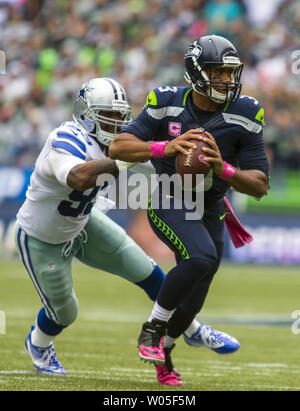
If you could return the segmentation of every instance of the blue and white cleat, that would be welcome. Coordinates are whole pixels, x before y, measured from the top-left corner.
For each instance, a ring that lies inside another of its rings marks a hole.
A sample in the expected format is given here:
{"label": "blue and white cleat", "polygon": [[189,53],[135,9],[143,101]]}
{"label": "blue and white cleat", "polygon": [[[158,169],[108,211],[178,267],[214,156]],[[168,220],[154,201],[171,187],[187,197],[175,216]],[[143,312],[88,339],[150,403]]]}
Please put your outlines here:
{"label": "blue and white cleat", "polygon": [[183,334],[185,342],[189,345],[198,348],[203,346],[214,351],[219,354],[230,354],[235,352],[240,348],[240,344],[237,339],[223,332],[213,329],[212,327],[201,324],[200,325],[197,330],[192,336],[188,337],[185,333]]}
{"label": "blue and white cleat", "polygon": [[33,329],[34,331],[35,326],[32,326],[31,330],[27,337],[25,341],[25,347],[30,357],[37,372],[41,374],[64,375],[66,375],[66,371],[56,357],[56,353],[53,344],[46,348],[41,348],[36,346],[32,344],[31,340],[31,336]]}

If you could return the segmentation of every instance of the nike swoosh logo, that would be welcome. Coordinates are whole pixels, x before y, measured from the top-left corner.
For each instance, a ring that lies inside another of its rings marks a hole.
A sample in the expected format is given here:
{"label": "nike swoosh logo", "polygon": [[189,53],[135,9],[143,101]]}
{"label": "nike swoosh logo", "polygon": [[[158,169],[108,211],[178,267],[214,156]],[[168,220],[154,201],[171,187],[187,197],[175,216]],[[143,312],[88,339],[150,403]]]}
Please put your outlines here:
{"label": "nike swoosh logo", "polygon": [[158,349],[154,350],[152,350],[144,348],[144,352],[145,351],[151,354],[157,354],[158,353]]}
{"label": "nike swoosh logo", "polygon": [[147,329],[146,327],[145,331],[153,333],[157,332],[156,331],[152,329]]}
{"label": "nike swoosh logo", "polygon": [[225,218],[226,214],[227,213],[223,214],[225,215],[219,216],[219,220],[221,221]]}

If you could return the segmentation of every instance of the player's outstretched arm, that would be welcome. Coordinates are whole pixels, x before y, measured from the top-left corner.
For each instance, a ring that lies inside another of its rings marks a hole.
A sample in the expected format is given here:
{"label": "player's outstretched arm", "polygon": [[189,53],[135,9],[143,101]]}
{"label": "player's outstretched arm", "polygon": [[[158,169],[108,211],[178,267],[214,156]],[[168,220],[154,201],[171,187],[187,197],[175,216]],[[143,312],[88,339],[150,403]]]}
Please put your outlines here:
{"label": "player's outstretched arm", "polygon": [[151,158],[151,142],[144,142],[134,135],[129,133],[122,133],[117,135],[111,144],[109,148],[109,157],[112,159],[117,159],[130,162],[136,162],[148,160]]}
{"label": "player's outstretched arm", "polygon": [[72,168],[69,173],[67,177],[67,185],[71,188],[81,191],[84,191],[97,185],[102,185],[99,180],[99,176],[104,175],[111,175],[111,179],[119,175],[119,170],[117,166],[115,161],[108,158],[104,159],[95,160],[87,161],[86,163],[77,165]]}

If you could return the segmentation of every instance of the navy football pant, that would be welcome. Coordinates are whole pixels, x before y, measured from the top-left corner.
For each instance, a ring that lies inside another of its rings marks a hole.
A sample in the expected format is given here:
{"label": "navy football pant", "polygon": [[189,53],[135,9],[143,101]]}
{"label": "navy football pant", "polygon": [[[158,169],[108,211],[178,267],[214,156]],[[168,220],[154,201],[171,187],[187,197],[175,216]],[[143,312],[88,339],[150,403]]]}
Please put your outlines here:
{"label": "navy football pant", "polygon": [[[219,267],[222,258],[224,245],[224,203],[222,199],[205,211],[203,218],[198,220],[186,220],[186,213],[192,211],[185,209],[181,200],[182,208],[176,209],[179,200],[170,198],[170,209],[153,209],[151,198],[149,202],[148,217],[151,226],[156,234],[175,254],[177,265],[169,272],[160,289],[157,300],[158,304],[164,308],[170,310],[176,309],[168,324],[168,335],[175,338],[182,334],[202,308],[213,278]],[[153,195],[158,195],[157,190]],[[161,206],[161,200],[158,205]]]}

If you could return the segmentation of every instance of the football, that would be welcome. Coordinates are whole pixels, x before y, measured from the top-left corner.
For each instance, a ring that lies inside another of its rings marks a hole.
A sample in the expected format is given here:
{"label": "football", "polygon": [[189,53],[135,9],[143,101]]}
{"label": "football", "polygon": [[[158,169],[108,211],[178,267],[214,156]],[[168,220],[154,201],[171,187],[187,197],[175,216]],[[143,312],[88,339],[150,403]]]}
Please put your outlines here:
{"label": "football", "polygon": [[196,144],[197,148],[195,149],[188,149],[188,155],[184,155],[183,153],[178,152],[175,162],[176,171],[181,177],[183,183],[184,179],[184,175],[188,174],[192,174],[192,178],[193,188],[196,184],[196,174],[202,174],[205,176],[210,172],[211,165],[203,159],[209,155],[202,150],[203,147],[209,147],[208,144],[201,140],[192,139],[188,141]]}

